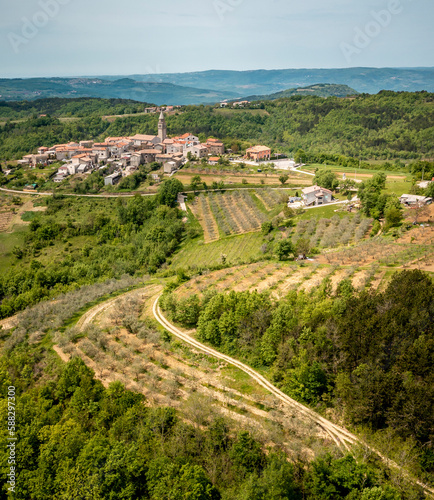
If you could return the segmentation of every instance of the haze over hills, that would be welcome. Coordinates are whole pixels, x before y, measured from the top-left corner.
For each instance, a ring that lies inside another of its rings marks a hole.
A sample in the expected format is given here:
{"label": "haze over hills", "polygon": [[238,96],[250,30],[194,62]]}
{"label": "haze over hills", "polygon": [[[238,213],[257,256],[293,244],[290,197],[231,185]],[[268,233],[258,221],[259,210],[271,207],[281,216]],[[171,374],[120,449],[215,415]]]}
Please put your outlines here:
{"label": "haze over hills", "polygon": [[[151,82],[163,82],[192,87],[197,87],[222,91],[235,92],[241,95],[256,95],[269,94],[291,88],[313,85],[319,82],[331,82],[350,86],[360,92],[375,94],[382,90],[407,91],[434,91],[434,68],[371,68],[355,67],[353,68],[331,69],[290,69],[239,71],[214,70],[198,72],[165,74],[132,75],[128,76],[136,81]],[[101,76],[102,79],[117,80],[120,76]]]}
{"label": "haze over hills", "polygon": [[[216,70],[193,73],[119,76],[10,79],[0,79],[0,100],[7,101],[35,100],[39,98],[60,97],[91,97],[128,99],[160,105],[165,104],[177,104],[181,105],[214,103],[224,100],[234,100],[250,96],[250,100],[257,98],[271,99],[304,93],[308,95],[318,95],[326,97],[331,95],[342,96],[359,92],[376,94],[381,90],[406,91],[434,91],[434,68],[350,68],[346,69],[306,69],[231,71]],[[329,85],[322,82],[334,82]],[[281,95],[272,95],[284,91]]]}
{"label": "haze over hills", "polygon": [[225,99],[234,99],[241,96],[232,91],[222,91],[197,88],[191,88],[170,83],[139,82],[129,78],[124,78],[113,80],[106,80],[99,78],[78,78],[43,78],[21,79],[0,79],[0,100],[7,101],[32,100],[40,98],[57,97],[92,97],[129,99],[144,102],[152,103],[160,105],[169,103],[186,105],[190,104],[213,103]]}

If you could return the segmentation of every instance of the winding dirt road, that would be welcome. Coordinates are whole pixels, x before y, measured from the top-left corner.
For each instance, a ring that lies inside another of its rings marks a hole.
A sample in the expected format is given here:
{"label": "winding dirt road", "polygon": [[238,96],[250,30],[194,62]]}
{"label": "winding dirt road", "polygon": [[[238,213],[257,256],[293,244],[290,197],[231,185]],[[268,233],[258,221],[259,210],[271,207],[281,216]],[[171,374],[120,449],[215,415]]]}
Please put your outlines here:
{"label": "winding dirt road", "polygon": [[345,429],[336,425],[322,417],[312,410],[289,397],[272,384],[256,371],[243,363],[235,359],[221,353],[199,342],[187,333],[182,331],[173,325],[164,317],[159,306],[160,295],[154,302],[153,309],[154,317],[164,328],[174,335],[197,349],[218,359],[223,360],[240,369],[249,375],[259,384],[284,403],[290,406],[319,426],[328,434],[341,449],[346,448],[349,452],[351,446],[357,444],[362,446],[379,456],[386,465],[390,467],[398,470],[405,476],[408,481],[421,487],[427,495],[434,496],[434,490],[421,482],[409,476],[400,466],[371,447],[356,436]]}

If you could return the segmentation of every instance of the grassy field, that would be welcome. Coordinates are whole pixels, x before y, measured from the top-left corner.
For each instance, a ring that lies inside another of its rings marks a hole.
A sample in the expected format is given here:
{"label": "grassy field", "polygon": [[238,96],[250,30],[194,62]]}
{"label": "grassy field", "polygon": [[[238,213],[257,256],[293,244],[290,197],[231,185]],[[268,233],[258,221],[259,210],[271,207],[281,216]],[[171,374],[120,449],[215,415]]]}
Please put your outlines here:
{"label": "grassy field", "polygon": [[[199,170],[195,172],[187,172],[182,169],[173,176],[181,181],[185,186],[189,185],[193,176],[200,175],[202,182],[204,182],[209,186],[214,182],[218,182],[222,181],[226,187],[249,187],[273,186],[280,187],[282,186],[279,180],[279,174],[256,173],[242,172],[228,172],[216,169],[213,173],[206,170]],[[285,185],[289,187],[304,187],[312,185],[312,177],[297,172],[295,173],[290,173],[289,179]],[[243,178],[245,181],[243,184]]]}
{"label": "grassy field", "polygon": [[263,242],[263,237],[261,233],[250,233],[242,235],[227,237],[211,243],[205,244],[203,239],[190,241],[177,252],[172,259],[172,266],[175,268],[188,268],[194,266],[201,267],[214,266],[222,263],[222,255],[226,255],[226,262],[235,264],[247,261],[260,258],[262,254],[260,248]]}
{"label": "grassy field", "polygon": [[314,164],[303,167],[303,170],[314,172],[316,168],[333,171],[341,181],[343,173],[346,173],[348,179],[354,180],[355,179],[363,181],[372,177],[376,173],[384,173],[387,175],[386,186],[386,193],[393,193],[399,196],[405,193],[408,193],[412,185],[411,176],[404,172],[400,171],[375,170],[357,169],[345,168],[341,166],[334,165]]}
{"label": "grassy field", "polygon": [[412,181],[406,178],[398,179],[394,179],[388,178],[386,181],[386,193],[394,194],[400,197],[402,194],[409,193],[410,189],[412,186]]}
{"label": "grassy field", "polygon": [[302,167],[302,170],[314,172],[316,168],[326,170],[330,170],[339,174],[346,172],[347,178],[353,179],[355,178],[360,179],[372,177],[376,173],[384,173],[389,176],[397,176],[405,178],[408,174],[400,170],[393,171],[381,169],[381,165],[378,166],[378,169],[364,169],[348,167],[344,167],[339,165],[327,164],[309,164]]}
{"label": "grassy field", "polygon": [[349,216],[353,216],[354,214],[342,209],[343,205],[328,205],[324,206],[321,206],[317,208],[308,209],[303,211],[305,212],[302,215],[298,216],[298,220],[305,220],[326,218],[330,218],[337,214],[340,217]]}
{"label": "grassy field", "polygon": [[0,233],[0,274],[6,272],[10,269],[12,264],[16,259],[12,252],[12,251],[15,246],[22,247],[24,244],[24,239],[25,235],[28,230],[28,226],[15,226],[13,233]]}
{"label": "grassy field", "polygon": [[200,296],[211,290],[220,293],[252,291],[270,291],[275,298],[280,299],[293,290],[309,293],[328,283],[331,293],[335,293],[340,282],[345,279],[349,279],[356,290],[361,290],[367,287],[383,290],[396,270],[403,269],[419,269],[433,273],[434,254],[432,244],[434,240],[434,230],[431,230],[429,239],[411,245],[395,242],[391,237],[372,240],[363,240],[358,244],[345,247],[316,256],[313,261],[293,262],[259,261],[255,263],[226,268],[204,275],[195,277],[178,288],[175,293],[180,297],[187,297],[195,294]]}

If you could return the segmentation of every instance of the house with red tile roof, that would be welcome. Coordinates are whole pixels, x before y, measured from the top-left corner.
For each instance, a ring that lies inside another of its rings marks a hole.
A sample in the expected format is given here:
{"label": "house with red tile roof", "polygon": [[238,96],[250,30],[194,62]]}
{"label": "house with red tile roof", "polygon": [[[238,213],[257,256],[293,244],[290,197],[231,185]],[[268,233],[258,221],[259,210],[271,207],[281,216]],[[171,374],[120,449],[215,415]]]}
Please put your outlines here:
{"label": "house with red tile roof", "polygon": [[263,160],[270,160],[271,156],[271,149],[266,146],[258,145],[253,147],[246,150],[246,158],[257,162]]}

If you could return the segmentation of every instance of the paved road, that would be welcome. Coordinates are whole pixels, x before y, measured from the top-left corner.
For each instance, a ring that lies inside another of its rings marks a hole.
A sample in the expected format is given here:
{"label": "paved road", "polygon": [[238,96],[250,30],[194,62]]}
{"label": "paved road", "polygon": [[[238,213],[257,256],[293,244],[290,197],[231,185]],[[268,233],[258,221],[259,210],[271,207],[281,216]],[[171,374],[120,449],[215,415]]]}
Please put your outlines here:
{"label": "paved road", "polygon": [[[8,189],[0,187],[0,191],[14,194],[25,195],[54,196],[52,195],[56,194],[64,196],[79,197],[104,198],[124,198],[133,197],[137,194],[144,196],[155,196],[157,193],[127,193],[105,194],[83,194],[69,193],[37,192],[26,192],[18,190]],[[222,189],[209,189],[206,191],[184,191],[186,194],[198,192],[211,192],[230,191],[267,189],[269,188],[277,190],[299,190],[303,189],[303,186],[297,187],[274,187],[268,186],[266,187],[258,187],[236,188],[232,188],[226,187]]]}
{"label": "paved road", "polygon": [[322,417],[312,410],[294,400],[285,394],[273,385],[261,375],[248,366],[235,359],[221,353],[199,342],[188,334],[182,331],[173,325],[164,317],[159,306],[159,302],[160,296],[158,296],[153,305],[153,313],[155,318],[164,328],[177,337],[203,352],[216,358],[223,360],[240,369],[249,375],[259,384],[283,402],[295,409],[302,415],[308,418],[323,429],[341,449],[345,448],[350,452],[350,446],[355,445],[361,445],[381,458],[386,465],[392,468],[397,469],[411,482],[423,488],[424,492],[430,496],[434,496],[434,490],[421,482],[409,476],[402,468],[379,452],[368,445],[356,436],[345,429],[336,425]]}

